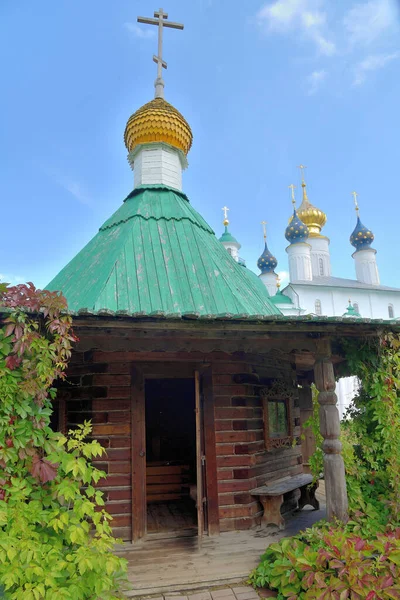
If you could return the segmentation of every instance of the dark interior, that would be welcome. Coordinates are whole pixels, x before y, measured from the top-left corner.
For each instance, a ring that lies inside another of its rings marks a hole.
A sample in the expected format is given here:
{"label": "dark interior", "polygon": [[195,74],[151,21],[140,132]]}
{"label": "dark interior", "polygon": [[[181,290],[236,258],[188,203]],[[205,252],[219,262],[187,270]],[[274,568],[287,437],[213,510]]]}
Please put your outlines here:
{"label": "dark interior", "polygon": [[160,533],[186,531],[194,530],[197,525],[196,494],[196,436],[195,413],[195,391],[193,379],[152,379],[146,380],[145,389],[146,411],[146,458],[147,533]]}

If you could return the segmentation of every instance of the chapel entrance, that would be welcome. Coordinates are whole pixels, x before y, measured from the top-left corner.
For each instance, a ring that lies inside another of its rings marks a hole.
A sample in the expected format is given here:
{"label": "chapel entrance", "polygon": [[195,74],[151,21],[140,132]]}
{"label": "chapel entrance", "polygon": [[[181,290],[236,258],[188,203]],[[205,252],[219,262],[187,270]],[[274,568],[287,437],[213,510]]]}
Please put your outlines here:
{"label": "chapel entrance", "polygon": [[202,446],[201,405],[198,376],[188,378],[145,378],[145,423],[146,445],[146,505],[147,535],[154,537],[164,537],[197,535],[200,527],[201,533],[204,531],[203,514],[199,520],[199,505],[203,509],[201,450]]}

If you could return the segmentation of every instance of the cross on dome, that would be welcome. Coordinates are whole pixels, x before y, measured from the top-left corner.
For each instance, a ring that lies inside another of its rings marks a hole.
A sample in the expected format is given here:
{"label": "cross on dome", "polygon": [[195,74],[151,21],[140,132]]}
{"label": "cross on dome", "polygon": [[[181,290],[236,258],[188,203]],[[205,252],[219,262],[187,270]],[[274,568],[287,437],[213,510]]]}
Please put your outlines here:
{"label": "cross on dome", "polygon": [[153,60],[157,65],[157,77],[155,81],[155,98],[164,98],[164,82],[162,78],[162,68],[167,68],[167,63],[162,59],[163,41],[163,28],[166,27],[183,30],[185,25],[173,22],[167,22],[168,14],[164,12],[162,8],[154,12],[154,18],[140,17],[136,20],[140,23],[150,24],[158,26],[158,55],[153,55]]}
{"label": "cross on dome", "polygon": [[307,167],[302,164],[301,163],[298,167],[301,171],[302,183],[305,183],[304,174],[304,169],[307,168]]}
{"label": "cross on dome", "polygon": [[358,202],[357,198],[359,194],[357,192],[353,191],[352,194],[354,199],[355,209],[357,214],[359,214],[359,209]]}
{"label": "cross on dome", "polygon": [[261,224],[263,228],[263,232],[264,240],[266,240],[267,233],[266,230],[266,226],[267,222],[266,221],[262,221]]}
{"label": "cross on dome", "polygon": [[293,206],[295,206],[295,199],[294,190],[296,186],[293,185],[295,184],[291,184],[288,186],[291,190],[291,197]]}
{"label": "cross on dome", "polygon": [[224,214],[224,218],[223,223],[225,226],[229,225],[228,215],[228,211],[231,210],[227,207],[225,206],[220,210],[222,210]]}

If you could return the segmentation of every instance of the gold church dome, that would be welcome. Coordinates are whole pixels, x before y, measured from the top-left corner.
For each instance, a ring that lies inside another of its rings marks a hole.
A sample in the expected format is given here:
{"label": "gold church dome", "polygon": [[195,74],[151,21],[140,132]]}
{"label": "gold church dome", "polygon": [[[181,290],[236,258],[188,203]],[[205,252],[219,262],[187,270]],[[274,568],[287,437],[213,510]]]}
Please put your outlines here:
{"label": "gold church dome", "polygon": [[307,196],[305,181],[302,182],[303,194],[302,202],[297,212],[298,216],[301,220],[309,229],[309,237],[323,237],[321,234],[321,230],[327,220],[327,214],[311,204]]}
{"label": "gold church dome", "polygon": [[164,142],[180,150],[186,155],[191,148],[193,136],[190,126],[179,111],[161,97],[157,97],[140,108],[129,118],[126,126],[124,136],[124,141],[129,153],[139,144],[155,142]]}

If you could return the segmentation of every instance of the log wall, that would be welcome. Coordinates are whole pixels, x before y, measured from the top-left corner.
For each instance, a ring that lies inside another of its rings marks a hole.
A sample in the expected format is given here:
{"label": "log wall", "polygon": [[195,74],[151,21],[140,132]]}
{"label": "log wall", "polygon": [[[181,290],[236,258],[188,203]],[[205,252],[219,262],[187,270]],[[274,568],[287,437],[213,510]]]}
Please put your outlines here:
{"label": "log wall", "polygon": [[[212,365],[212,376],[215,405],[215,426],[217,461],[216,484],[218,488],[220,531],[227,531],[251,528],[261,522],[261,506],[250,494],[250,490],[268,481],[303,472],[301,446],[265,451],[262,402],[256,385],[234,383],[234,376],[240,373],[259,373],[262,377],[285,378],[292,381],[294,376],[289,364],[265,359],[259,363],[248,358],[243,359],[214,357],[208,354],[207,359]],[[132,533],[131,522],[132,499],[131,470],[131,363],[128,353],[92,351],[83,353],[74,353],[69,368],[67,382],[62,384],[62,396],[65,400],[65,425],[67,429],[90,418],[93,424],[93,435],[106,450],[107,454],[94,464],[107,473],[107,478],[99,482],[99,487],[105,493],[106,508],[113,516],[113,525],[115,536],[130,541]],[[296,406],[293,416],[295,422],[294,435],[299,435],[299,410]]]}
{"label": "log wall", "polygon": [[[220,530],[225,531],[247,529],[259,524],[262,514],[261,504],[250,494],[250,490],[270,481],[289,475],[293,475],[303,472],[301,446],[266,451],[264,441],[262,401],[258,393],[259,387],[247,384],[234,384],[234,376],[239,373],[259,372],[263,377],[284,378],[289,381],[294,376],[285,364],[281,365],[271,362],[269,366],[246,362],[240,364],[233,362],[213,364],[213,380],[214,386],[217,453],[217,471],[219,502]],[[295,436],[300,435],[299,409],[296,405],[292,414]]]}

